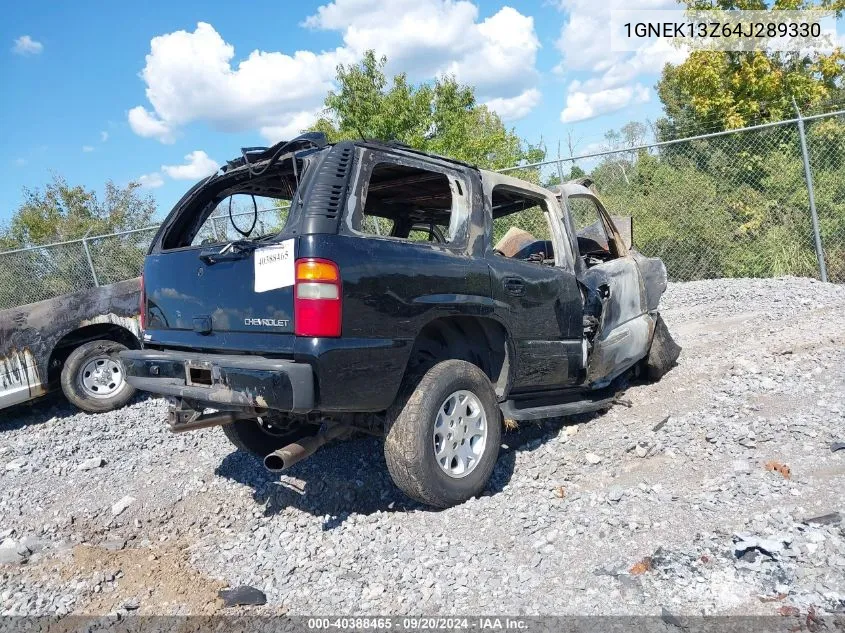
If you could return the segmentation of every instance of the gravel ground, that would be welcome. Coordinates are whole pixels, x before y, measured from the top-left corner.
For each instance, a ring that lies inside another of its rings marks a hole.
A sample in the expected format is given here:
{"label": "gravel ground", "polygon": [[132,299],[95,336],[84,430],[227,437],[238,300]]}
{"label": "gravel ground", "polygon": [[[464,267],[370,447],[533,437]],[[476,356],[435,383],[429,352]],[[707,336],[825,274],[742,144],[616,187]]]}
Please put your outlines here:
{"label": "gravel ground", "polygon": [[218,428],[175,436],[166,431],[164,401],[139,397],[124,410],[98,415],[80,414],[57,398],[0,414],[0,614],[219,613],[218,589],[246,584],[266,592],[266,606],[238,608],[238,613],[373,614],[721,614],[831,613],[845,611],[845,523],[837,512],[845,514],[845,450],[831,451],[831,444],[845,440],[845,287],[789,278],[774,280],[718,280],[669,285],[663,312],[668,326],[684,349],[677,366],[661,382],[630,387],[622,402],[604,414],[524,425],[504,436],[504,445],[489,491],[482,497],[446,511],[432,511],[406,500],[389,481],[379,440],[366,438],[329,446],[281,478],[264,472],[257,459],[235,452]]}

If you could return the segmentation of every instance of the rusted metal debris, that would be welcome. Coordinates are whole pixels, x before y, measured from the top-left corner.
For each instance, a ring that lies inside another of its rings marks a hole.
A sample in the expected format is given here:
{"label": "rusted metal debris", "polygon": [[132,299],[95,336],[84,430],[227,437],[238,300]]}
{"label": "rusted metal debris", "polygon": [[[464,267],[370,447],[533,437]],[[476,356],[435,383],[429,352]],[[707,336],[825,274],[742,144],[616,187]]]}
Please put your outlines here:
{"label": "rusted metal debris", "polygon": [[822,628],[827,629],[827,626],[822,618],[817,615],[815,607],[811,606],[808,610],[805,621],[806,628],[810,633],[814,633]]}
{"label": "rusted metal debris", "polygon": [[773,460],[765,463],[765,468],[766,470],[780,473],[785,479],[791,479],[791,471],[788,465],[782,463],[778,461]]}
{"label": "rusted metal debris", "polygon": [[652,558],[647,556],[632,566],[628,572],[632,575],[641,575],[653,569]]}

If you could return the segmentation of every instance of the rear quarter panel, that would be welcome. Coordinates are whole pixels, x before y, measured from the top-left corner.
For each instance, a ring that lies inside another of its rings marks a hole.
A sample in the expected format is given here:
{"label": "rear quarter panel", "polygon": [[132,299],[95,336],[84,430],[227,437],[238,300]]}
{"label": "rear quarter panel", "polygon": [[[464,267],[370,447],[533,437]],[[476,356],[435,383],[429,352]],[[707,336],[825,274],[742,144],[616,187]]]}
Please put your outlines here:
{"label": "rear quarter panel", "polygon": [[81,327],[102,323],[121,325],[139,338],[138,312],[139,308],[139,278],[69,294],[35,303],[0,311],[0,408],[42,395],[49,390],[48,378],[49,360],[55,345],[67,334]]}
{"label": "rear quarter panel", "polygon": [[342,339],[296,338],[295,360],[313,363],[319,379],[320,409],[372,411],[383,410],[391,404],[399,387],[417,334],[432,320],[449,316],[466,315],[495,317],[488,267],[483,259],[470,257],[441,245],[367,236],[339,235],[307,235],[300,238],[298,257],[322,257],[336,262],[341,272],[343,291]]}

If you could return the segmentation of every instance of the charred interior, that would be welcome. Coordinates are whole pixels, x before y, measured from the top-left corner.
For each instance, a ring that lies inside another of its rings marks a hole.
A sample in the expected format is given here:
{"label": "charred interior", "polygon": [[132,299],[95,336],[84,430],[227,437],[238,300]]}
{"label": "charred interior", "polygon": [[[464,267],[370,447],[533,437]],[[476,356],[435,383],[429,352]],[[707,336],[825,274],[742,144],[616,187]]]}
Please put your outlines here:
{"label": "charred interior", "polygon": [[[445,174],[394,163],[379,163],[373,169],[366,191],[366,201],[361,216],[353,221],[353,228],[359,232],[372,233],[381,225],[376,218],[387,221],[385,234],[398,238],[410,238],[413,231],[421,231],[425,233],[421,240],[441,242],[446,240],[454,206],[453,192],[449,180]],[[463,195],[460,182],[456,181],[457,195]]]}

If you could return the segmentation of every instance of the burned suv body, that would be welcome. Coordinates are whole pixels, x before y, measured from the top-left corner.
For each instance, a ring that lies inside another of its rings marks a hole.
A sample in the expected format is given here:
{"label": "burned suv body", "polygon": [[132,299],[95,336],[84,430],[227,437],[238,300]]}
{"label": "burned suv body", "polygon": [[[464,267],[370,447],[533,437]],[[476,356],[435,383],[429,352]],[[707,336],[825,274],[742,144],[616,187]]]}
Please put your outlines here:
{"label": "burned suv body", "polygon": [[[144,349],[121,354],[131,385],[172,398],[170,423],[175,431],[219,425],[237,446],[264,456],[269,469],[283,470],[328,441],[357,429],[384,434],[387,463],[394,480],[410,496],[438,507],[457,503],[483,490],[497,458],[503,417],[520,420],[570,414],[609,407],[622,378],[643,368],[658,376],[672,364],[678,352],[660,320],[656,305],[667,283],[664,264],[633,252],[587,183],[570,183],[554,192],[514,178],[396,145],[359,141],[327,145],[319,135],[307,135],[266,150],[251,151],[187,193],[164,222],[152,244],[144,267]],[[268,199],[279,220],[274,227],[259,221],[258,197]],[[242,239],[219,234],[221,224],[235,226]]]}

